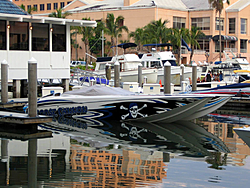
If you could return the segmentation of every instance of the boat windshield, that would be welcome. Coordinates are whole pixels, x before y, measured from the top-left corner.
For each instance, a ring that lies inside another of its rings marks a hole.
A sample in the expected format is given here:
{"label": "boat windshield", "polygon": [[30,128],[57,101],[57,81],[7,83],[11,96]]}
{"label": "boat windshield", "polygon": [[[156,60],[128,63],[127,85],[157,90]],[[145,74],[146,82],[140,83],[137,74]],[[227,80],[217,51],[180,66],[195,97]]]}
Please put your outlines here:
{"label": "boat windshield", "polygon": [[177,66],[176,61],[174,60],[162,60],[163,65],[166,64],[164,63],[168,61],[171,65],[172,66]]}
{"label": "boat windshield", "polygon": [[[100,70],[105,70],[106,64],[100,64],[99,69]],[[111,65],[111,69],[114,69],[114,63],[108,63]]]}

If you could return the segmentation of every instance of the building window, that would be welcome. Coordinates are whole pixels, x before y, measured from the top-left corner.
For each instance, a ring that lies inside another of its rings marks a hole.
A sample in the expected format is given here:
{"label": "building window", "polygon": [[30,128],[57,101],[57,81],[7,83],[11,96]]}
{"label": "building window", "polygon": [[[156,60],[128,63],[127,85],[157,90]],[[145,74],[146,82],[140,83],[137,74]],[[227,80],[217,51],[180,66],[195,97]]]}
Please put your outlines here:
{"label": "building window", "polygon": [[241,18],[241,34],[246,34],[247,30],[247,19],[245,19]]}
{"label": "building window", "polygon": [[200,47],[199,49],[198,46],[195,46],[195,47],[196,50],[200,50],[204,51],[209,52],[209,39],[200,39],[196,41],[199,43]]}
{"label": "building window", "polygon": [[2,20],[0,20],[0,50],[6,50],[6,21]]}
{"label": "building window", "polygon": [[40,11],[44,11],[44,4],[40,4]]}
{"label": "building window", "polygon": [[47,24],[33,23],[32,26],[32,51],[49,51],[49,24]]}
{"label": "building window", "polygon": [[235,32],[235,18],[229,18],[229,34],[234,34]]}
{"label": "building window", "polygon": [[200,30],[210,30],[210,18],[208,17],[204,17],[206,18],[191,18],[191,24],[192,26],[200,28]]}
{"label": "building window", "polygon": [[31,10],[31,5],[27,5],[27,11]]}
{"label": "building window", "polygon": [[72,1],[68,1],[67,4],[70,4],[71,2]]}
{"label": "building window", "polygon": [[245,39],[241,39],[240,42],[240,53],[247,53],[247,40]]}
{"label": "building window", "polygon": [[65,5],[65,3],[63,2],[60,3],[60,8],[63,8]]}
{"label": "building window", "polygon": [[39,10],[37,8],[37,4],[36,4],[33,6],[35,10]]}
{"label": "building window", "polygon": [[51,10],[51,3],[47,3],[47,10]]}
{"label": "building window", "polygon": [[58,9],[58,3],[54,3],[54,10]]}
{"label": "building window", "polygon": [[52,42],[52,51],[66,51],[66,26],[64,25],[53,25]]}
{"label": "building window", "polygon": [[29,31],[28,27],[30,25],[26,22],[17,22],[11,21],[9,22],[10,26],[10,50],[29,50]]}
{"label": "building window", "polygon": [[121,18],[118,22],[119,27],[125,26],[124,25],[124,20],[122,19]]}
{"label": "building window", "polygon": [[[219,17],[218,19],[217,17],[215,21],[216,25],[216,30],[220,30],[219,25]],[[224,29],[224,18],[221,18],[220,21],[221,19],[220,23],[221,21],[221,31],[225,30]]]}
{"label": "building window", "polygon": [[186,22],[186,18],[180,17],[173,17],[173,28],[179,29],[184,28],[185,28]]}

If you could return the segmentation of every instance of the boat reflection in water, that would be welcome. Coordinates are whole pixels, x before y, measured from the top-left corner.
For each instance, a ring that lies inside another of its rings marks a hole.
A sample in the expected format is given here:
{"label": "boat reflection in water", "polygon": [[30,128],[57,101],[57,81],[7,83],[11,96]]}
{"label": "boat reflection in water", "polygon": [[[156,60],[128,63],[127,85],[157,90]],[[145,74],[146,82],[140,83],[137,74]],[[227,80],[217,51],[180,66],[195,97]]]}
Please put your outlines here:
{"label": "boat reflection in water", "polygon": [[[214,168],[219,169],[223,162],[223,157],[229,150],[219,138],[208,132],[203,128],[191,122],[184,121],[170,124],[125,123],[118,121],[90,121],[86,122],[75,119],[71,117],[61,117],[48,124],[40,125],[40,129],[53,132],[53,138],[45,138],[38,141],[37,151],[38,167],[37,185],[41,186],[56,187],[72,187],[76,186],[83,187],[96,187],[100,186],[111,187],[128,186],[126,187],[149,186],[162,184],[167,175],[167,165],[171,158],[184,157],[193,160],[200,160],[207,161]],[[13,185],[26,185],[27,162],[28,158],[27,153],[27,145],[25,152],[21,153],[20,148],[24,147],[24,143],[11,140],[6,147],[9,151],[7,158],[11,159],[5,164],[10,166],[10,168],[2,168],[2,172],[9,169],[11,177],[2,176],[2,182],[7,182]],[[15,153],[19,150],[19,154]],[[22,182],[20,180],[21,176]]]}

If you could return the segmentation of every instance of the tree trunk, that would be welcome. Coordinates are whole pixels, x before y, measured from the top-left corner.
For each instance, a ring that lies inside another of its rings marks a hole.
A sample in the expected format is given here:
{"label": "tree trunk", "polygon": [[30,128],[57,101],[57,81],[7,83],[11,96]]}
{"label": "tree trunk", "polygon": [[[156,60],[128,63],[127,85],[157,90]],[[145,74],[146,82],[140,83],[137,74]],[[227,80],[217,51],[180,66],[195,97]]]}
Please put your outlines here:
{"label": "tree trunk", "polygon": [[75,50],[76,55],[75,53],[76,57],[76,62],[78,59],[78,54],[77,41],[77,32],[74,34],[76,35],[75,37],[76,45],[75,43],[75,48],[76,52]]}
{"label": "tree trunk", "polygon": [[221,43],[221,12],[219,12],[219,50],[220,62],[221,60],[221,52],[222,48]]}

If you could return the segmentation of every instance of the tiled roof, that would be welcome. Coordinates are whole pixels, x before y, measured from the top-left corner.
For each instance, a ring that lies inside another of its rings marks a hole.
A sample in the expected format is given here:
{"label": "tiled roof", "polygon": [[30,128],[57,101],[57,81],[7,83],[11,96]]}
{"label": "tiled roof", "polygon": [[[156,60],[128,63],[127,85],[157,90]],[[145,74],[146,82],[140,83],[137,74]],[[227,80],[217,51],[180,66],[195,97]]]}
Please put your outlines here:
{"label": "tiled roof", "polygon": [[9,14],[27,15],[29,15],[29,14],[20,8],[20,7],[8,0],[0,0],[0,13]]}

